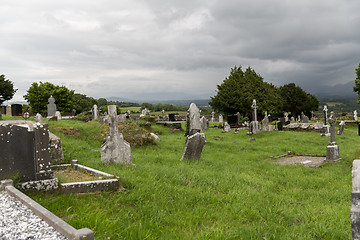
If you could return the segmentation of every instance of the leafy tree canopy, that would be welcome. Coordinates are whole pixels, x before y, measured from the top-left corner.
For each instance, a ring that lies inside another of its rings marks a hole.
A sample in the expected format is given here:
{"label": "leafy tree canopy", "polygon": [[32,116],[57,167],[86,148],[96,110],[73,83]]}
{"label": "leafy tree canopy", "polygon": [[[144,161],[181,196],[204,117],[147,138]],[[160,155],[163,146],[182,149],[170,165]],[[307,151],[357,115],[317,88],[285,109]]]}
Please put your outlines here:
{"label": "leafy tree canopy", "polygon": [[72,97],[73,105],[74,103],[73,107],[76,111],[77,114],[82,113],[80,112],[90,111],[94,104],[97,104],[97,102],[94,98],[90,97],[87,97],[86,95],[78,93],[74,93]]}
{"label": "leafy tree canopy", "polygon": [[52,95],[54,97],[56,106],[58,111],[63,112],[70,112],[74,108],[73,104],[73,100],[74,90],[70,90],[64,86],[56,86],[51,83],[47,82],[43,83],[40,80],[40,83],[33,83],[29,89],[27,90],[27,94],[23,96],[29,103],[30,106],[33,113],[38,113],[45,114],[47,111],[48,98]]}
{"label": "leafy tree canopy", "polygon": [[14,89],[13,82],[9,81],[11,80],[6,79],[5,75],[0,75],[0,106],[4,101],[11,100],[13,96],[17,90],[18,89]]}
{"label": "leafy tree canopy", "polygon": [[244,72],[241,66],[236,68],[236,66],[231,69],[230,75],[224,80],[222,84],[217,86],[217,96],[211,97],[211,101],[209,103],[215,111],[227,114],[234,114],[239,112],[243,115],[251,116],[252,111],[251,107],[253,99],[256,99],[259,113],[266,111],[273,112],[277,111],[280,104],[280,99],[277,88],[271,84],[263,81],[262,77],[249,67]]}
{"label": "leafy tree canopy", "polygon": [[360,103],[360,62],[359,65],[357,69],[355,71],[356,75],[355,82],[355,87],[353,87],[354,92],[357,92],[358,94],[358,103]]}

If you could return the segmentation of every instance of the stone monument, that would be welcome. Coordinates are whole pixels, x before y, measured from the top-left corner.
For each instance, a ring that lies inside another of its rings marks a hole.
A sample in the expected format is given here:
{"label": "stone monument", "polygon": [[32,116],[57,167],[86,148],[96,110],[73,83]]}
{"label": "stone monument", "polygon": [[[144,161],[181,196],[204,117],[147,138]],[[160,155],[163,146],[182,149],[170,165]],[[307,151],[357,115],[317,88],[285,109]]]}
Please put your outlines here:
{"label": "stone monument", "polygon": [[106,142],[102,145],[100,149],[102,162],[106,164],[111,163],[131,164],[131,151],[130,144],[124,140],[122,133],[119,133],[118,128],[118,121],[116,105],[108,105],[108,112],[109,134],[106,138]]}
{"label": "stone monument", "polygon": [[211,122],[215,122],[215,112],[212,112]]}
{"label": "stone monument", "polygon": [[350,215],[352,231],[352,239],[356,240],[360,240],[360,160],[358,159],[357,159],[353,161],[352,174],[352,185],[351,204],[351,208]]}
{"label": "stone monument", "polygon": [[202,131],[207,130],[208,126],[208,122],[206,118],[205,117],[204,115],[200,120],[201,122]]}
{"label": "stone monument", "polygon": [[267,112],[265,112],[265,116],[262,121],[261,130],[262,131],[267,132],[265,131],[269,131],[269,121]]}
{"label": "stone monument", "polygon": [[334,162],[339,160],[339,147],[340,146],[336,145],[335,138],[335,128],[336,118],[334,112],[331,112],[328,121],[330,125],[330,142],[328,146],[327,145],[326,157],[326,161]]}
{"label": "stone monument", "polygon": [[288,114],[288,112],[284,112],[284,121],[287,122],[289,121]]}
{"label": "stone monument", "polygon": [[197,133],[187,137],[185,147],[181,160],[200,160],[202,152],[203,147],[205,143],[205,135],[206,134],[197,132]]}
{"label": "stone monument", "polygon": [[48,100],[47,109],[48,117],[52,117],[55,116],[56,111],[56,107],[55,100],[51,95],[50,98]]}
{"label": "stone monument", "polygon": [[34,118],[35,122],[43,123],[44,121],[44,120],[41,114],[37,113]]}
{"label": "stone monument", "polygon": [[225,122],[224,124],[222,133],[226,133],[231,131],[231,126],[227,123],[229,122]]}
{"label": "stone monument", "polygon": [[202,132],[202,128],[200,118],[200,112],[195,103],[191,103],[191,104],[188,110],[189,120],[189,134],[190,136],[198,132]]}
{"label": "stone monument", "polygon": [[11,105],[7,105],[6,108],[6,115],[11,116],[12,116]]}
{"label": "stone monument", "polygon": [[357,122],[358,121],[357,110],[355,110],[354,113],[354,120]]}
{"label": "stone monument", "polygon": [[223,115],[221,113],[219,116],[219,123],[223,123]]}
{"label": "stone monument", "polygon": [[329,127],[327,124],[328,113],[328,109],[326,105],[325,104],[323,109],[324,115],[324,124],[321,136],[330,136]]}
{"label": "stone monument", "polygon": [[345,125],[345,121],[341,121],[339,125],[338,135],[343,135]]}
{"label": "stone monument", "polygon": [[253,110],[252,116],[252,120],[250,124],[250,130],[249,134],[256,134],[260,131],[259,126],[259,122],[257,120],[257,111],[258,105],[257,107],[256,101],[257,100],[253,99],[253,103],[251,107]]}
{"label": "stone monument", "polygon": [[92,119],[94,120],[99,119],[99,110],[97,105],[95,104],[94,104],[91,110],[92,114]]}

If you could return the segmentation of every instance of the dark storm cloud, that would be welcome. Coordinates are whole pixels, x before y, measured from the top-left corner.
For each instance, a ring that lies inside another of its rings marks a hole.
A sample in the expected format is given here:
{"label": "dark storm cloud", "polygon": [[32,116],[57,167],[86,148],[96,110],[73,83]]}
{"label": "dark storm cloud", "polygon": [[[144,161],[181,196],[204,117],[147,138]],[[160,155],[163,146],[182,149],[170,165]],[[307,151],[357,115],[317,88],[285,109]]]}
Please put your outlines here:
{"label": "dark storm cloud", "polygon": [[83,1],[50,1],[37,0],[32,2],[14,1],[2,1],[0,11],[0,28],[2,35],[0,50],[0,60],[2,71],[19,89],[16,98],[20,98],[34,81],[49,81],[58,85],[63,84],[79,92],[95,97],[123,96],[127,97],[136,96],[150,97],[157,93],[164,99],[179,95],[175,93],[204,97],[214,95],[216,87],[227,76],[234,65],[251,66],[267,81],[279,85],[294,82],[308,90],[315,92],[323,86],[349,82],[355,78],[354,71],[360,61],[360,32],[358,31],[360,2],[353,0],[344,0],[292,1],[288,0],[224,1],[214,0],[180,1],[132,1],[128,0],[95,2]]}

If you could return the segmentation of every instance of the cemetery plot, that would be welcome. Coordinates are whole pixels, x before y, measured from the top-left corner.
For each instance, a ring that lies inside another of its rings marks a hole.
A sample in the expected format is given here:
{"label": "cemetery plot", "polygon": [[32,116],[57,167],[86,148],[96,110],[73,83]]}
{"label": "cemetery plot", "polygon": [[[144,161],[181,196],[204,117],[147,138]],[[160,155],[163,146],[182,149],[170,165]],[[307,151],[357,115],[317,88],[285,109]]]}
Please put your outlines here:
{"label": "cemetery plot", "polygon": [[282,165],[295,165],[299,164],[303,165],[307,167],[314,167],[312,168],[319,167],[326,159],[326,157],[324,156],[318,156],[300,155],[286,155],[286,156],[279,158],[275,161],[278,161],[276,162]]}

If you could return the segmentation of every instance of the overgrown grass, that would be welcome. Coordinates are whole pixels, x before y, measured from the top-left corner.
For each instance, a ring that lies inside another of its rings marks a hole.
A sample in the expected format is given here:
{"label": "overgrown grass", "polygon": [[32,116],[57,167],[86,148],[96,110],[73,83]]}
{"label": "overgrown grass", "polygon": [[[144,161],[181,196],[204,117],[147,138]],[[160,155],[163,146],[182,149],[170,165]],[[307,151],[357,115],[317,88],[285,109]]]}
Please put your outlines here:
{"label": "overgrown grass", "polygon": [[250,136],[246,136],[246,130],[241,130],[239,134],[229,133],[221,133],[221,129],[210,129],[205,132],[207,141],[200,161],[180,161],[185,142],[184,131],[176,132],[158,125],[153,126],[163,141],[156,144],[132,148],[132,160],[135,166],[126,166],[113,164],[103,165],[100,159],[101,127],[93,122],[86,123],[70,120],[48,123],[53,131],[58,126],[78,128],[80,135],[57,134],[62,138],[66,161],[76,159],[82,164],[119,176],[127,192],[100,192],[93,194],[76,194],[64,195],[39,193],[30,196],[76,228],[89,228],[94,230],[96,239],[351,239],[350,211],[351,201],[351,171],[352,161],[360,155],[359,145],[360,141],[356,126],[346,126],[344,136],[336,136],[342,160],[336,163],[326,163],[318,168],[307,168],[303,166],[279,165],[268,158],[291,151],[301,154],[312,154],[325,155],[329,139],[313,132],[271,132],[261,133],[255,136],[255,141],[250,142]]}

